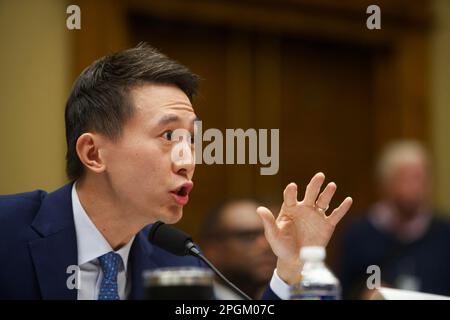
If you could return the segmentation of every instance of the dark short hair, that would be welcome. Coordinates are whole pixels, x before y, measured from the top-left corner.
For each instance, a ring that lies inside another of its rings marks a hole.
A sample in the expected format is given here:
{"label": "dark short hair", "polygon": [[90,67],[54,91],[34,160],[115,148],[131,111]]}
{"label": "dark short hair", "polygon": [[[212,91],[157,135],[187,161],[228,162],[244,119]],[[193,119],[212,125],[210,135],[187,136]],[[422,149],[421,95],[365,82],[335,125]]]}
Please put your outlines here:
{"label": "dark short hair", "polygon": [[80,75],[74,84],[66,104],[65,116],[67,151],[66,158],[66,172],[70,180],[75,180],[82,176],[84,169],[76,151],[76,141],[83,133],[91,131],[100,133],[115,141],[121,136],[123,125],[134,113],[134,107],[129,96],[130,89],[134,88],[147,83],[152,83],[174,85],[181,89],[191,101],[197,92],[199,77],[191,72],[188,68],[172,60],[152,47],[144,43],[133,48],[100,58],[85,69]]}

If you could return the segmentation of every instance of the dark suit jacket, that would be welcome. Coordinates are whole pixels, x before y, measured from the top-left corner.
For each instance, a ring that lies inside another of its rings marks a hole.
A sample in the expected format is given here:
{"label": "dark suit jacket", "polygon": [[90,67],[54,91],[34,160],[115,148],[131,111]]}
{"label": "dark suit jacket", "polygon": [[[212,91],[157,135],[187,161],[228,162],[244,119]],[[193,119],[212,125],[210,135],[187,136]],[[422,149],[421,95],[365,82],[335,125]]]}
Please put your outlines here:
{"label": "dark suit jacket", "polygon": [[443,219],[437,218],[438,214],[433,219],[427,231],[421,237],[410,243],[403,243],[393,234],[380,230],[374,226],[368,217],[368,213],[363,213],[359,219],[351,223],[344,235],[339,256],[339,263],[337,273],[342,285],[344,298],[359,298],[360,293],[366,288],[366,282],[371,273],[366,272],[369,265],[378,265],[381,270],[381,282],[395,286],[397,279],[403,275],[413,276],[421,281],[419,290],[424,292],[445,295],[450,295],[450,252],[448,248],[450,241],[450,223]]}
{"label": "dark suit jacket", "polygon": [[[67,268],[71,265],[77,265],[77,246],[71,195],[72,184],[68,184],[50,194],[41,190],[25,193],[0,197],[0,299],[77,299],[77,289],[68,290],[67,281],[71,274],[67,274]],[[174,266],[193,266],[204,267],[201,261],[193,256],[179,257],[150,244],[147,238],[150,225],[137,234],[131,248],[129,258],[129,267],[131,271],[131,292],[128,299],[144,299],[144,290],[142,280],[142,271],[163,267]],[[269,288],[263,298],[269,299],[278,297]]]}

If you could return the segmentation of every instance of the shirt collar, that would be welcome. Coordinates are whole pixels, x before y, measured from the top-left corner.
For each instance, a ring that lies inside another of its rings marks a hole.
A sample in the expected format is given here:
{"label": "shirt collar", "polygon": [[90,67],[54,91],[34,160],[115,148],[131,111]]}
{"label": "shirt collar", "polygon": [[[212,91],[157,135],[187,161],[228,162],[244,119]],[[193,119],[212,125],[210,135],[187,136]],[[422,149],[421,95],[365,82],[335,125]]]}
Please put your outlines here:
{"label": "shirt collar", "polygon": [[[88,262],[95,260],[99,257],[109,252],[114,251],[111,247],[107,241],[96,227],[82,206],[76,190],[76,181],[72,187],[72,204],[77,241],[78,259],[78,265],[80,266]],[[129,252],[135,236],[127,243],[127,244],[117,251],[115,252],[121,256],[123,262],[125,273],[127,269]]]}

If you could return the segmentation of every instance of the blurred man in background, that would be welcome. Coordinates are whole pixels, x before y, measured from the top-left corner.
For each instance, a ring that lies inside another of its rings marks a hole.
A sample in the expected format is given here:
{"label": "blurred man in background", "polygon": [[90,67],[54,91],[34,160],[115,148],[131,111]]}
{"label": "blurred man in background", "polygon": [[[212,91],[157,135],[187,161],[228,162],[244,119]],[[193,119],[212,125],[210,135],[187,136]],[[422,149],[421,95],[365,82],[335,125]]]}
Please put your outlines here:
{"label": "blurred man in background", "polygon": [[[263,223],[256,213],[259,203],[252,199],[238,199],[222,203],[207,216],[201,233],[202,247],[205,254],[218,268],[223,274],[252,298],[260,298],[264,290],[271,278],[276,264],[276,259],[264,235]],[[240,299],[237,295],[217,280],[215,284],[215,294],[218,299]]]}
{"label": "blurred man in background", "polygon": [[382,198],[369,209],[358,222],[351,225],[344,239],[340,254],[340,269],[339,276],[342,282],[345,298],[366,298],[370,293],[365,282],[373,273],[368,273],[367,268],[371,265],[379,266],[381,271],[381,285],[400,289],[420,291],[446,295],[450,295],[450,251],[447,247],[450,243],[450,224],[439,217],[432,205],[431,188],[432,176],[429,156],[423,145],[413,141],[400,141],[390,144],[382,153],[377,166],[377,180]]}

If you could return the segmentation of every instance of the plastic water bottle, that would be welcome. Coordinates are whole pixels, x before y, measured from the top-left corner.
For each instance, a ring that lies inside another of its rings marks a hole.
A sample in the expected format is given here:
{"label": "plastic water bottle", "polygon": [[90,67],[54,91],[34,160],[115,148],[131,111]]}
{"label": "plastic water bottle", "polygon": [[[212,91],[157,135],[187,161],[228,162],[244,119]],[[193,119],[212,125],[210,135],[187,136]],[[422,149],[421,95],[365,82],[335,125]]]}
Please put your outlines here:
{"label": "plastic water bottle", "polygon": [[325,248],[321,247],[302,247],[300,254],[300,259],[305,262],[301,273],[302,277],[300,283],[290,286],[290,300],[341,300],[341,289],[339,281],[327,267],[324,262],[326,255]]}

